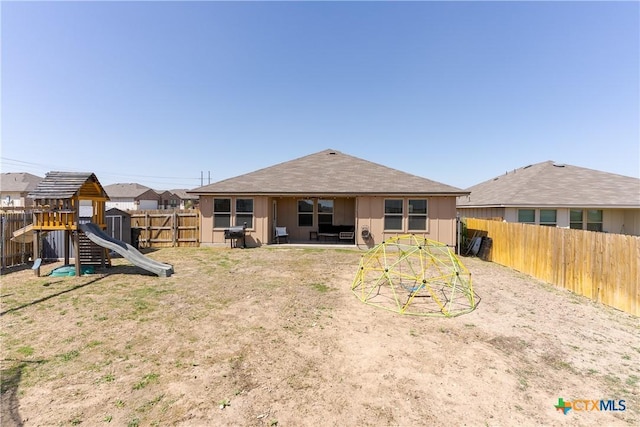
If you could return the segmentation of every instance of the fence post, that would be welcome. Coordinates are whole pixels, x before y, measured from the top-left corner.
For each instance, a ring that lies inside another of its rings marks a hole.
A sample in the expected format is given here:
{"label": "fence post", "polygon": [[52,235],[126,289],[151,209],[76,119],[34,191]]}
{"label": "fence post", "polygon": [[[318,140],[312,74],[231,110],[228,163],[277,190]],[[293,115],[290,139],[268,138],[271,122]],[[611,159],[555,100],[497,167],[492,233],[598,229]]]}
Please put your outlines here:
{"label": "fence post", "polygon": [[177,236],[178,230],[178,218],[175,208],[172,215],[172,247],[176,247]]}
{"label": "fence post", "polygon": [[5,251],[5,230],[6,218],[4,213],[0,218],[1,223],[0,240],[1,248],[0,246],[1,256],[1,268],[4,269],[6,268]]}

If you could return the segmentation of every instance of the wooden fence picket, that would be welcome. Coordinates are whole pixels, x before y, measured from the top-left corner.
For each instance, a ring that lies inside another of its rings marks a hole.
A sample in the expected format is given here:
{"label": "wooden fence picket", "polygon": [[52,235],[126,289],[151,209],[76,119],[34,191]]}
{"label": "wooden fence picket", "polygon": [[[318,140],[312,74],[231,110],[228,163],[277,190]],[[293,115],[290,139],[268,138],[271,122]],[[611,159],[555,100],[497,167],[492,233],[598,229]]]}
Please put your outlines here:
{"label": "wooden fence picket", "polygon": [[487,259],[530,275],[596,301],[635,315],[640,316],[640,237],[634,236],[558,228],[473,218],[465,218],[468,234],[481,233],[492,239],[492,246]]}

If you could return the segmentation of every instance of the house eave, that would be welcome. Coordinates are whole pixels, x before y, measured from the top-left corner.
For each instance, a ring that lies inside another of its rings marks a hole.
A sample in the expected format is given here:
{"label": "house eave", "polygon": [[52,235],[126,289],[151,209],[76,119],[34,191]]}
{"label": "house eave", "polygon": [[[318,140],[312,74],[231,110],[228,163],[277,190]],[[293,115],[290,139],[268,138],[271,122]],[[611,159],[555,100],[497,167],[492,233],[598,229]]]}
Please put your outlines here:
{"label": "house eave", "polygon": [[640,209],[640,205],[610,204],[527,204],[521,203],[523,204],[491,204],[461,205],[457,205],[457,209],[469,209],[492,208],[546,208],[550,209],[567,208],[596,209]]}
{"label": "house eave", "polygon": [[256,196],[279,197],[355,197],[372,196],[377,197],[384,196],[407,197],[456,197],[468,195],[468,192],[414,192],[410,193],[406,192],[319,192],[315,191],[307,192],[230,192],[188,192],[191,194],[202,196]]}

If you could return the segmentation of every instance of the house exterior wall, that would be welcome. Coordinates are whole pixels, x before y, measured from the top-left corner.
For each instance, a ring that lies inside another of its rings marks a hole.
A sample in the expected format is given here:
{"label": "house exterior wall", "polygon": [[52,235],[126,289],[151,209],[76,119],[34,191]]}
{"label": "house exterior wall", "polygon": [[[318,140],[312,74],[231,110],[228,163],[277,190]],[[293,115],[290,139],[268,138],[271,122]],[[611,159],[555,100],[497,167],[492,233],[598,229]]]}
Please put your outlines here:
{"label": "house exterior wall", "polygon": [[[320,197],[310,198],[314,203],[314,208],[312,226],[298,226],[298,201],[306,198],[302,197],[273,197],[272,202],[277,208],[277,224],[272,224],[272,230],[276,225],[280,227],[286,227],[289,235],[289,239],[295,241],[304,241],[311,240],[310,232],[318,232],[318,207],[317,200],[333,200],[334,204],[333,221],[333,225],[355,226],[356,220],[355,215],[356,197]],[[271,215],[273,218],[274,214],[272,211]]]}
{"label": "house exterior wall", "polygon": [[134,209],[135,210],[157,210],[158,208],[158,200],[145,200],[144,199],[137,201],[139,202]]}
{"label": "house exterior wall", "polygon": [[[334,203],[333,225],[355,226],[356,245],[363,247],[370,247],[396,235],[412,233],[441,242],[453,247],[456,243],[456,214],[455,197],[395,196],[386,197],[378,196],[338,197],[314,198],[313,222],[311,226],[298,226],[298,203],[303,197],[238,196],[243,199],[252,198],[254,202],[254,227],[246,229],[246,245],[252,247],[273,242],[274,226],[286,227],[290,241],[307,242],[311,241],[310,232],[318,232],[317,199],[332,199]],[[405,208],[403,219],[403,229],[399,231],[384,231],[384,201],[389,198],[403,199],[406,207],[407,199],[417,199],[426,198],[428,202],[427,229],[424,233],[408,231],[408,214]],[[215,229],[213,217],[213,198],[232,198],[232,210],[235,203],[236,196],[213,196],[207,195],[200,198],[201,226],[201,242],[203,246],[229,244],[224,239],[224,228]],[[361,234],[363,227],[368,227],[372,238],[365,241]],[[235,212],[231,211],[232,227]]]}
{"label": "house exterior wall", "polygon": [[117,198],[106,202],[106,208],[109,209],[114,208],[122,210],[158,210],[158,200],[139,200],[137,201],[129,198],[117,199]]}
{"label": "house exterior wall", "polygon": [[[426,198],[422,196],[414,196],[408,197],[390,196],[386,197],[378,196],[358,197],[357,211],[356,244],[371,247],[391,237],[404,234],[415,234],[454,247],[456,243],[456,197],[426,197],[428,202],[427,217],[427,230],[423,232],[408,231],[408,211],[404,210],[402,221],[402,231],[390,231],[384,230],[384,199],[403,199],[405,207],[408,199],[417,199]],[[362,231],[364,227],[368,228],[371,236],[370,240],[363,240]]]}
{"label": "house exterior wall", "polygon": [[31,199],[26,199],[26,194],[18,192],[0,192],[0,207],[25,207],[33,204],[28,202]]}
{"label": "house exterior wall", "polygon": [[[602,231],[609,233],[624,234],[640,236],[640,209],[602,209]],[[524,207],[520,208],[514,207],[504,208],[504,215],[502,216],[506,222],[518,222],[518,213],[519,209],[535,209],[535,224],[540,224],[540,210],[549,209],[556,210],[556,215],[557,227],[564,228],[570,228],[570,213],[572,209],[581,209],[585,210],[593,208],[556,208],[544,206],[546,207]],[[495,213],[497,208],[464,208],[459,210],[462,217],[475,218],[482,218],[495,217],[491,214]]]}
{"label": "house exterior wall", "polygon": [[637,236],[640,236],[640,209],[636,210],[625,210],[623,217],[624,234],[629,234]]}
{"label": "house exterior wall", "polygon": [[136,210],[136,205],[135,201],[131,198],[111,198],[111,200],[106,202],[105,206],[107,210],[114,208],[126,211],[127,210]]}
{"label": "house exterior wall", "polygon": [[490,218],[494,219],[499,218],[505,218],[505,208],[497,207],[491,208],[458,208],[461,217],[476,218]]}
{"label": "house exterior wall", "polygon": [[[213,202],[214,198],[230,198],[232,201],[232,209],[235,206],[235,200],[238,198],[253,200],[253,226],[246,229],[245,232],[246,246],[253,247],[269,243],[271,234],[270,217],[270,198],[265,196],[226,196],[201,196],[199,204],[201,216],[201,234],[200,241],[203,246],[230,244],[230,242],[224,240],[224,232],[225,228],[214,228],[213,212]],[[235,222],[235,211],[231,210],[231,226],[236,226]]]}

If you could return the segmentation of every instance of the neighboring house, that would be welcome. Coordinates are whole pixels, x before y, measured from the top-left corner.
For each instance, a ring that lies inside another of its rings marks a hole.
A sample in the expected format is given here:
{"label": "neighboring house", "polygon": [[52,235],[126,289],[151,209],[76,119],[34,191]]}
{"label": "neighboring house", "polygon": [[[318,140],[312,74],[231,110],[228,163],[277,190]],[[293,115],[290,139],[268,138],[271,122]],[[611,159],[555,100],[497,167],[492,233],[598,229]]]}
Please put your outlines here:
{"label": "neighboring house", "polygon": [[37,187],[38,183],[43,180],[43,178],[29,173],[2,173],[0,176],[0,196],[1,198],[0,207],[30,207],[34,202],[26,197],[28,193]]}
{"label": "neighboring house", "polygon": [[120,183],[103,186],[110,199],[106,204],[106,209],[116,208],[123,210],[159,210],[160,196],[157,192],[150,188],[136,183]]}
{"label": "neighboring house", "polygon": [[182,209],[182,203],[180,197],[174,192],[170,190],[166,190],[162,192],[158,192],[160,198],[159,205],[159,209]]}
{"label": "neighboring house", "polygon": [[520,168],[469,188],[470,195],[459,197],[457,207],[461,217],[490,218],[500,218],[508,222],[517,222],[623,234],[640,235],[640,179],[549,161]]}
{"label": "neighboring house", "polygon": [[232,226],[241,226],[246,223],[246,244],[251,247],[274,242],[275,227],[287,227],[289,242],[315,242],[327,239],[353,243],[370,247],[390,237],[406,233],[413,233],[454,247],[456,243],[456,197],[469,193],[463,190],[358,158],[333,150],[327,150],[194,189],[188,192],[198,196],[201,214],[201,245],[225,244],[224,231]]}
{"label": "neighboring house", "polygon": [[172,190],[168,190],[172,193],[177,196],[180,204],[179,207],[181,209],[191,209],[197,207],[199,201],[198,196],[188,193],[189,189],[174,189]]}

